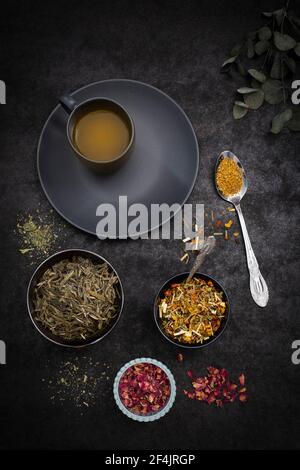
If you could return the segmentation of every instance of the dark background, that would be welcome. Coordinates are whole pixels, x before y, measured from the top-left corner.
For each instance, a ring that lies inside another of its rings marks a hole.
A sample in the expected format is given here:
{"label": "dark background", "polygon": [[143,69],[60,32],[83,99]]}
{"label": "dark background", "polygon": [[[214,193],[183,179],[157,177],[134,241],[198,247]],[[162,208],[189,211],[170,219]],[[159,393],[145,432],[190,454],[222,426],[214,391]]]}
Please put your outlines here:
{"label": "dark background", "polygon": [[[300,448],[300,367],[291,363],[292,341],[300,338],[298,262],[297,258],[299,201],[299,135],[286,132],[275,137],[268,132],[273,111],[269,105],[237,122],[233,120],[231,110],[236,84],[221,73],[219,67],[233,45],[248,31],[260,25],[260,12],[281,7],[282,1],[259,1],[137,2],[65,1],[57,2],[7,1],[1,16],[1,79],[7,83],[7,104],[1,107],[1,260],[0,267],[1,289],[0,338],[7,343],[7,365],[0,367],[0,448],[96,449],[215,449]],[[102,342],[83,351],[64,350],[46,341],[32,326],[27,313],[25,301],[27,284],[38,259],[31,263],[19,253],[19,242],[14,233],[18,213],[33,212],[38,205],[47,213],[50,207],[40,187],[36,170],[36,153],[38,138],[44,122],[62,94],[94,81],[111,78],[130,78],[146,82],[160,88],[178,102],[189,116],[197,134],[200,150],[200,166],[198,178],[189,202],[203,202],[209,210],[222,211],[227,205],[215,193],[212,176],[216,158],[221,150],[229,148],[241,158],[249,177],[249,191],[243,202],[244,212],[255,251],[271,292],[268,307],[262,310],[252,301],[243,245],[220,240],[217,249],[205,263],[202,270],[218,278],[226,287],[232,303],[232,313],[228,327],[221,339],[205,349],[184,353],[185,361],[180,365],[176,359],[177,349],[163,340],[156,329],[152,315],[152,303],[157,290],[166,278],[185,269],[180,262],[181,244],[175,241],[100,241],[67,225],[61,247],[82,247],[98,252],[109,259],[119,272],[126,292],[126,302],[122,318],[115,331]],[[143,424],[132,422],[117,409],[110,391],[115,373],[128,360],[145,355],[161,360],[173,371],[178,387],[178,395],[172,411],[158,422]],[[100,390],[96,406],[88,409],[82,415],[71,403],[61,406],[51,403],[50,393],[42,384],[42,377],[50,378],[56,374],[61,361],[86,356],[112,366],[107,394]],[[246,374],[249,396],[248,404],[237,403],[220,410],[186,398],[181,390],[189,384],[185,371],[191,368],[201,375],[209,364],[227,368],[235,379],[242,370]]]}

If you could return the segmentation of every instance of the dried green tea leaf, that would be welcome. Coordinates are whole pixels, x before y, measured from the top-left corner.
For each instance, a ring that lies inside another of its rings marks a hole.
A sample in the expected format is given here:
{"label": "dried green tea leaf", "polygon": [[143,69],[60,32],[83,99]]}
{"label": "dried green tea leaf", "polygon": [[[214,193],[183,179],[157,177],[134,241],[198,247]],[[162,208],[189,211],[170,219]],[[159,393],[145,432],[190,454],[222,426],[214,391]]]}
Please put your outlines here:
{"label": "dried green tea leaf", "polygon": [[282,112],[278,114],[273,118],[272,123],[271,132],[274,134],[279,134],[287,122],[291,120],[293,113],[291,109],[287,109]]}
{"label": "dried green tea leaf", "polygon": [[283,95],[281,83],[279,80],[269,79],[262,85],[262,89],[264,92],[265,96],[264,98],[267,103],[272,104],[277,104],[281,103],[283,99]]}
{"label": "dried green tea leaf", "polygon": [[265,40],[260,40],[262,41],[257,42],[255,46],[255,51],[257,55],[261,55],[267,51],[270,45],[269,41]]}
{"label": "dried green tea leaf", "polygon": [[248,110],[246,107],[243,107],[236,104],[234,104],[233,109],[233,118],[237,120],[242,118],[247,114]]}
{"label": "dried green tea leaf", "polygon": [[298,42],[295,47],[294,50],[294,51],[299,58],[300,56],[300,42]]}
{"label": "dried green tea leaf", "polygon": [[244,100],[248,107],[255,110],[257,109],[263,104],[264,100],[264,92],[261,90],[257,90],[256,92],[249,94],[244,95]]}
{"label": "dried green tea leaf", "polygon": [[280,32],[276,31],[274,33],[274,43],[277,48],[281,51],[287,51],[294,48],[296,45],[296,41],[290,36],[286,34],[281,34]]}
{"label": "dried green tea leaf", "polygon": [[254,43],[252,39],[249,38],[247,41],[247,57],[250,59],[254,57],[255,53],[254,47]]}
{"label": "dried green tea leaf", "polygon": [[234,63],[237,57],[238,56],[233,56],[224,61],[223,65],[222,63],[222,68],[226,66],[227,65]]}
{"label": "dried green tea leaf", "polygon": [[260,28],[258,32],[259,39],[262,41],[264,40],[268,40],[272,37],[272,33],[271,29],[267,26],[264,26]]}
{"label": "dried green tea leaf", "polygon": [[252,93],[257,91],[257,89],[253,88],[246,87],[242,87],[237,89],[237,92],[241,94],[247,94]]}
{"label": "dried green tea leaf", "polygon": [[266,81],[266,77],[264,73],[256,70],[257,69],[249,69],[248,72],[252,77],[261,83],[264,83]]}
{"label": "dried green tea leaf", "polygon": [[270,74],[271,78],[276,79],[280,79],[281,77],[281,66],[280,53],[276,52],[272,66]]}

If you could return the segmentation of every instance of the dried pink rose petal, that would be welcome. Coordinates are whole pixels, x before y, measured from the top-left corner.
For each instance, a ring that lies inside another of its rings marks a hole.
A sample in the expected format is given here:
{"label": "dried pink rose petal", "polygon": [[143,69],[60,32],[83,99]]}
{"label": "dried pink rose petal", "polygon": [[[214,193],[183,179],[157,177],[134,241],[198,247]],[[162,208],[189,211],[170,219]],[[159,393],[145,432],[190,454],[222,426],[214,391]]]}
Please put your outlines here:
{"label": "dried pink rose petal", "polygon": [[219,407],[221,407],[226,403],[233,403],[238,397],[241,402],[247,401],[246,388],[244,387],[245,381],[245,377],[243,373],[239,378],[239,382],[242,387],[238,390],[238,385],[230,381],[228,372],[225,368],[219,369],[211,366],[207,368],[208,375],[204,377],[195,377],[191,370],[186,373],[191,379],[194,392],[184,391],[185,395],[192,399],[196,399],[200,401],[204,401],[209,404],[214,404]]}
{"label": "dried pink rose petal", "polygon": [[245,384],[245,378],[244,374],[241,374],[239,378],[239,381],[242,386],[246,385]]}
{"label": "dried pink rose petal", "polygon": [[170,396],[170,382],[165,372],[159,367],[153,364],[147,363],[139,363],[127,369],[120,380],[119,387],[119,392],[120,398],[125,407],[134,413],[141,415],[146,415],[151,413],[155,413],[165,406]]}

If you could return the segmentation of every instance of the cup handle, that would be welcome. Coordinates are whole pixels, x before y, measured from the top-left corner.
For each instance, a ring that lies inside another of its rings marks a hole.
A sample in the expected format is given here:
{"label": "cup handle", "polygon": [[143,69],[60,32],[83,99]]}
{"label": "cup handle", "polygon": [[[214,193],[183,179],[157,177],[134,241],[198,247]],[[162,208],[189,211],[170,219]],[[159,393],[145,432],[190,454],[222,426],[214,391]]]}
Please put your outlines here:
{"label": "cup handle", "polygon": [[59,99],[60,103],[66,112],[70,114],[75,108],[77,105],[76,100],[75,102],[74,98],[69,95],[64,95]]}

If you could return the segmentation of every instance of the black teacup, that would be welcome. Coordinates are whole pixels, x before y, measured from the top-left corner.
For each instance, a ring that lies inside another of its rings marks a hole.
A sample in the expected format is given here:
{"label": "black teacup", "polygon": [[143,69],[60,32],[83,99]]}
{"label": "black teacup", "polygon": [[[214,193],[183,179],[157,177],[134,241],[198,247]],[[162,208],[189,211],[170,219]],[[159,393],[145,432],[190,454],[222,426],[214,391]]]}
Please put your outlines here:
{"label": "black teacup", "polygon": [[119,104],[113,100],[106,98],[99,97],[90,99],[77,103],[73,97],[68,94],[60,98],[60,102],[65,110],[70,114],[67,123],[67,136],[70,144],[75,154],[85,163],[93,169],[105,172],[109,172],[116,169],[128,159],[133,143],[135,134],[133,120],[124,108]]}

